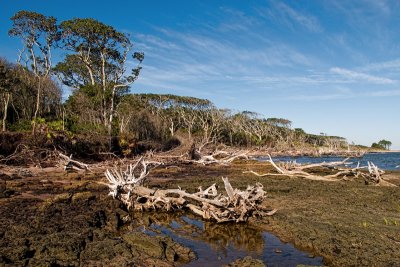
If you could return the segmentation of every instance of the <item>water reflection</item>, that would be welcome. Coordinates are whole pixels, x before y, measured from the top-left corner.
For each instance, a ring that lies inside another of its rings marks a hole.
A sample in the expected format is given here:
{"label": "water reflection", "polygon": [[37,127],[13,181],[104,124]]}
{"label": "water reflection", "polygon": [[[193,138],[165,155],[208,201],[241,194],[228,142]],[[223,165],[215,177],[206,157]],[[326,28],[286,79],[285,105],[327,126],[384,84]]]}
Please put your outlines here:
{"label": "water reflection", "polygon": [[271,234],[251,226],[247,223],[239,224],[232,223],[226,224],[219,224],[212,222],[203,222],[193,215],[180,212],[168,213],[145,212],[137,214],[137,218],[134,218],[134,222],[130,227],[133,232],[139,230],[151,235],[163,235],[168,236],[185,246],[191,248],[199,258],[186,266],[219,266],[230,263],[238,258],[249,256],[260,259],[269,266],[296,266],[297,264],[322,265],[322,258],[310,258],[309,254],[299,251],[290,244],[284,244],[277,238]]}
{"label": "water reflection", "polygon": [[196,240],[205,242],[211,246],[213,250],[220,252],[223,254],[227,254],[227,249],[231,247],[236,250],[246,251],[261,255],[264,247],[264,239],[261,231],[252,227],[247,224],[228,223],[224,224],[219,224],[212,222],[205,222],[198,220],[196,216],[184,214],[179,212],[174,214],[168,213],[143,213],[140,218],[135,218],[136,225],[144,227],[143,229],[150,234],[154,233],[172,235],[183,238]]}

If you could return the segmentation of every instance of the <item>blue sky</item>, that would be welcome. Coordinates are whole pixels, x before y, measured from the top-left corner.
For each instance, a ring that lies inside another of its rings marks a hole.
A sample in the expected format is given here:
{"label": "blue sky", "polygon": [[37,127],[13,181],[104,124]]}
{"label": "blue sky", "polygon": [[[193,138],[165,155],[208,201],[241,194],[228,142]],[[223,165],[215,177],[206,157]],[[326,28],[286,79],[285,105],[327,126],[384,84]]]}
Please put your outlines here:
{"label": "blue sky", "polygon": [[18,39],[8,37],[7,32],[11,25],[9,18],[19,10],[30,10],[57,17],[59,21],[76,17],[92,17],[130,34],[136,49],[145,53],[142,72],[139,79],[132,87],[132,92],[167,93],[211,99],[220,108],[255,111],[267,117],[283,117],[293,121],[293,127],[302,128],[308,132],[318,134],[322,132],[345,137],[350,142],[368,145],[381,139],[391,140],[394,149],[400,149],[400,125],[398,117],[400,113],[400,6],[399,1],[369,0],[348,1],[342,0],[310,1],[228,0],[224,1],[210,0],[109,1],[9,0],[0,0],[0,55],[14,61],[20,44]]}

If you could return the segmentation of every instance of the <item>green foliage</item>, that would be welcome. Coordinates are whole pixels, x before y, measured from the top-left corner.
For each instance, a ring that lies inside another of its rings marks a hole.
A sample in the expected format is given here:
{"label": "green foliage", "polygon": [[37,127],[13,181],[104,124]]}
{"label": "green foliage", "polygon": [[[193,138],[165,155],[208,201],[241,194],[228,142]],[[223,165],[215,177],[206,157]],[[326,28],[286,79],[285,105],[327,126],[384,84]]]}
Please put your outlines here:
{"label": "green foliage", "polygon": [[62,120],[54,120],[56,121],[51,121],[47,123],[49,129],[53,131],[63,131],[64,129],[64,124]]}
{"label": "green foliage", "polygon": [[383,150],[385,149],[385,147],[378,143],[373,143],[371,146],[371,148]]}
{"label": "green foliage", "polygon": [[26,53],[27,57],[31,64],[27,65],[34,74],[40,76],[48,76],[51,66],[51,49],[59,37],[57,29],[56,20],[54,17],[47,17],[39,13],[28,11],[19,11],[11,18],[13,25],[9,31],[9,35],[19,37],[23,42],[25,49],[27,49]]}
{"label": "green foliage", "polygon": [[105,126],[100,124],[96,124],[82,123],[77,122],[73,123],[70,123],[68,126],[68,130],[73,133],[78,134],[89,134],[93,135],[94,134],[103,135],[107,135],[107,130]]}
{"label": "green foliage", "polygon": [[377,143],[373,143],[371,146],[371,148],[383,150],[389,150],[391,145],[393,144],[391,142],[384,139],[382,140],[381,140]]}
{"label": "green foliage", "polygon": [[[76,115],[85,114],[89,114],[91,119],[90,123],[95,124],[99,122],[107,127],[110,136],[113,132],[115,108],[120,101],[122,95],[126,94],[130,86],[138,77],[141,69],[140,65],[144,58],[144,54],[140,52],[131,52],[132,44],[127,34],[118,31],[113,27],[91,18],[76,18],[70,20],[64,21],[59,25],[60,33],[60,46],[69,53],[61,63],[60,61],[54,69],[62,81],[65,85],[74,87],[81,95],[77,94],[73,97],[78,97],[85,98],[85,101],[91,103],[85,105],[85,109],[74,109]],[[137,66],[128,72],[125,64],[129,55],[134,61],[138,62]]]}
{"label": "green foliage", "polygon": [[9,130],[19,132],[27,132],[31,131],[32,128],[31,123],[32,123],[31,120],[29,120],[23,119],[25,120],[20,120],[17,122],[9,126]]}
{"label": "green foliage", "polygon": [[304,135],[307,133],[301,128],[296,128],[294,129],[296,134],[300,135]]}
{"label": "green foliage", "polygon": [[41,125],[45,125],[46,123],[46,122],[45,118],[39,118],[41,117],[35,119],[34,118],[31,122],[32,125],[35,121],[37,123],[35,124]]}
{"label": "green foliage", "polygon": [[386,149],[389,150],[391,145],[393,144],[389,141],[384,139],[382,140],[381,140],[377,143]]}
{"label": "green foliage", "polygon": [[0,58],[0,93],[10,92],[14,86],[20,83],[20,79],[19,79],[17,71],[14,65],[8,62],[4,59]]}

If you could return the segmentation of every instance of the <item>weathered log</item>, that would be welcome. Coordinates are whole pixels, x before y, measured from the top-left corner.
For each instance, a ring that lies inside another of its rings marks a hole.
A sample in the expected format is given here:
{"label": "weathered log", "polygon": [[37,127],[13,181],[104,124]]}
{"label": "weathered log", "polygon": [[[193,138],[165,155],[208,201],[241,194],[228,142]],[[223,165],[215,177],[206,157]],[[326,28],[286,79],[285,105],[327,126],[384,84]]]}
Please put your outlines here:
{"label": "weathered log", "polygon": [[[338,169],[337,173],[329,175],[324,175],[324,176],[312,174],[303,170],[318,167],[334,167],[342,165],[347,165],[352,163],[347,162],[349,158],[344,159],[343,161],[331,162],[325,162],[312,164],[302,165],[292,162],[284,164],[276,164],[272,159],[270,155],[268,154],[270,164],[273,166],[278,173],[266,173],[262,174],[255,172],[251,170],[242,172],[245,173],[251,173],[255,175],[260,177],[269,176],[283,176],[296,177],[308,179],[313,180],[328,181],[332,182],[339,181],[344,178],[348,175],[356,177],[362,176],[365,179],[366,183],[373,183],[377,185],[392,186],[397,186],[383,179],[382,179],[381,175],[384,174],[384,171],[380,169],[371,162],[368,162],[368,166],[361,167],[358,162],[357,167],[349,169]],[[361,169],[366,169],[364,168],[368,168],[369,174],[361,172]]]}
{"label": "weathered log", "polygon": [[68,170],[72,169],[77,170],[89,170],[89,165],[75,160],[72,160],[72,153],[69,157],[61,153],[59,153],[59,157],[62,159],[64,167],[64,170]]}
{"label": "weathered log", "polygon": [[[108,181],[108,185],[110,189],[110,193],[109,194],[115,198],[119,198],[128,206],[129,199],[132,190],[132,186],[139,185],[143,185],[149,173],[150,169],[149,165],[156,166],[162,164],[154,161],[146,161],[142,156],[134,165],[130,164],[124,172],[120,169],[116,169],[106,170],[105,175]],[[141,166],[141,170],[139,176],[135,175],[135,173],[139,168],[139,163]]]}
{"label": "weathered log", "polygon": [[[140,159],[134,166],[129,166],[127,171],[107,170],[105,174],[108,181],[108,185],[110,189],[110,195],[122,201],[129,209],[133,207],[136,210],[169,210],[179,208],[186,208],[208,220],[215,220],[218,222],[225,222],[229,221],[242,222],[254,215],[264,215],[269,216],[275,213],[276,210],[265,212],[261,206],[262,201],[265,199],[265,192],[262,185],[258,183],[254,186],[249,186],[243,191],[234,189],[227,178],[223,178],[226,195],[218,194],[217,188],[214,184],[204,190],[200,187],[199,192],[193,193],[189,193],[180,188],[176,189],[168,189],[160,190],[152,189],[142,186],[144,179],[148,174],[148,170],[144,160]],[[143,169],[139,177],[137,179],[133,173],[141,161]]]}
{"label": "weathered log", "polygon": [[[245,221],[257,211],[257,206],[262,202],[265,197],[265,193],[260,183],[255,186],[249,186],[245,191],[241,191],[232,187],[227,178],[223,178],[225,189],[227,196],[222,195],[218,195],[214,185],[203,191],[191,194],[181,189],[154,190],[139,186],[132,188],[132,194],[137,197],[133,201],[133,207],[137,210],[145,210],[160,209],[169,210],[172,208],[187,208],[196,214],[201,216],[205,219],[213,219],[219,222],[224,222],[231,221],[240,222]],[[275,212],[269,212],[264,215],[271,215]],[[211,199],[212,196],[216,196]]]}
{"label": "weathered log", "polygon": [[[212,164],[228,165],[234,161],[235,159],[242,158],[248,159],[247,155],[250,151],[238,151],[233,153],[229,153],[224,151],[220,151],[218,150],[209,155],[203,155],[197,154],[201,157],[197,160],[192,160],[192,162],[205,165]],[[216,158],[216,157],[221,155],[226,155],[226,157],[220,158]]]}

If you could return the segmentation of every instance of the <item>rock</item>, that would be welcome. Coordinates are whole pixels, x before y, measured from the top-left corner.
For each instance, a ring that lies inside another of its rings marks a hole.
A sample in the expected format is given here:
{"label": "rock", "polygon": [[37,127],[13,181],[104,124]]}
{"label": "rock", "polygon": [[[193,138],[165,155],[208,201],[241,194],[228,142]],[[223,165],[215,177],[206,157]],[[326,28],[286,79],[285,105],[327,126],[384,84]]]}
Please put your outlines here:
{"label": "rock", "polygon": [[152,237],[140,232],[132,232],[134,233],[129,233],[122,236],[123,240],[129,244],[130,246],[136,248],[134,249],[140,252],[140,253],[144,253],[151,257],[158,258],[164,258],[165,254],[164,253],[164,248],[157,237]]}
{"label": "rock", "polygon": [[96,197],[93,193],[86,191],[84,192],[79,192],[74,194],[71,199],[72,203],[75,204],[79,203],[79,204],[83,203],[88,204],[90,203],[88,202],[96,199]]}
{"label": "rock", "polygon": [[237,259],[237,260],[227,265],[224,266],[228,267],[266,267],[266,266],[261,260],[252,258],[251,256],[248,256],[241,259]]}
{"label": "rock", "polygon": [[134,256],[130,248],[122,240],[107,238],[101,241],[94,241],[87,244],[86,247],[81,254],[81,260],[80,265],[83,266],[134,266]]}
{"label": "rock", "polygon": [[178,243],[175,242],[168,238],[169,243],[166,243],[167,245],[165,252],[166,257],[168,261],[173,262],[188,263],[193,260],[197,258],[194,252],[189,248],[183,246]]}
{"label": "rock", "polygon": [[170,238],[166,237],[154,236],[150,236],[140,232],[134,232],[123,235],[123,239],[133,248],[141,254],[145,254],[152,258],[160,259],[164,259],[171,263],[179,262],[180,263],[188,263],[196,258],[195,253],[190,249],[179,244],[175,242]]}
{"label": "rock", "polygon": [[6,180],[5,180],[1,178],[0,179],[0,198],[4,198],[7,197],[6,190],[7,189],[6,186]]}

